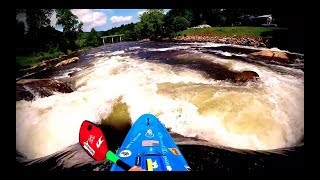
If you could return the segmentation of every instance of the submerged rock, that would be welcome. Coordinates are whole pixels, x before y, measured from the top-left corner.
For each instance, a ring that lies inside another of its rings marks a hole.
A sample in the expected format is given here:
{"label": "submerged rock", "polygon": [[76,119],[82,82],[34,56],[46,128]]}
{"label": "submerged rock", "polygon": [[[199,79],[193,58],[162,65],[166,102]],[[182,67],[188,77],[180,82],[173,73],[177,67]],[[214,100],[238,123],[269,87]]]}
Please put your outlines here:
{"label": "submerged rock", "polygon": [[73,92],[73,90],[66,84],[57,80],[43,79],[24,79],[17,82],[16,83],[16,101],[22,100],[26,100],[29,101],[35,98],[35,96],[45,97],[50,96],[54,94],[54,92],[69,93]]}
{"label": "submerged rock", "polygon": [[235,75],[234,81],[238,83],[241,82],[255,81],[260,78],[259,77],[259,76],[256,72],[252,71],[242,71],[244,72],[240,72],[236,74]]}

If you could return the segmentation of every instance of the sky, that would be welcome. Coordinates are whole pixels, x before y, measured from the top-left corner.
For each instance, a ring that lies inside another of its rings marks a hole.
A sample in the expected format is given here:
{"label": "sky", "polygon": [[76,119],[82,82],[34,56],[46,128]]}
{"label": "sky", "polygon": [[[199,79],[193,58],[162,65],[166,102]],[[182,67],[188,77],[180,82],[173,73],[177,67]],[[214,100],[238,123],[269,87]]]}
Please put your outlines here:
{"label": "sky", "polygon": [[[89,32],[93,27],[96,31],[105,31],[110,29],[114,27],[118,27],[122,25],[123,24],[135,23],[139,21],[139,15],[143,13],[147,9],[74,9],[73,8],[72,13],[78,17],[78,19],[84,23],[83,28],[84,33],[85,32]],[[51,25],[55,27],[57,30],[62,31],[62,27],[60,26],[55,26],[56,21],[57,21],[56,17],[56,13],[53,13],[51,19]],[[168,9],[164,9],[164,12],[166,13],[170,10]]]}

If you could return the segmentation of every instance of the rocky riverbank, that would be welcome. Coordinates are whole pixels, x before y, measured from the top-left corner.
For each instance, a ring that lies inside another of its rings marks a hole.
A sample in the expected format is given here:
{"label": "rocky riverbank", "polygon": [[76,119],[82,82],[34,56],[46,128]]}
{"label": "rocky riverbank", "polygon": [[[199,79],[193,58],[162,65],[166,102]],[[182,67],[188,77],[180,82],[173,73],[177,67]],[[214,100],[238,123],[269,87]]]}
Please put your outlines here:
{"label": "rocky riverbank", "polygon": [[179,43],[208,42],[216,43],[221,44],[229,44],[245,46],[249,46],[263,48],[268,48],[270,49],[258,50],[253,50],[253,52],[248,52],[248,56],[249,55],[256,58],[261,58],[265,60],[267,60],[274,61],[286,64],[293,63],[297,57],[298,56],[291,53],[285,52],[271,46],[270,39],[266,38],[256,37],[240,37],[236,36],[230,37],[221,37],[215,36],[217,37],[207,36],[185,36],[181,37],[174,38],[174,42]]}
{"label": "rocky riverbank", "polygon": [[61,55],[57,58],[50,59],[42,61],[42,63],[36,66],[24,69],[17,69],[16,76],[17,79],[15,80],[18,80],[24,77],[34,73],[49,69],[56,68],[67,65],[68,64],[77,62],[80,60],[78,56],[84,51],[82,50],[77,50],[68,55]]}
{"label": "rocky riverbank", "polygon": [[181,36],[183,37],[179,37],[175,38],[175,41],[182,42],[211,42],[215,43],[232,44],[247,46],[262,47],[267,47],[268,45],[268,39],[266,39],[255,37],[239,37],[235,36],[231,37],[221,37],[203,36]]}
{"label": "rocky riverbank", "polygon": [[56,92],[65,93],[69,93],[73,92],[72,88],[66,83],[58,81],[59,80],[49,79],[23,79],[16,82],[16,101],[25,100],[29,101],[33,100],[36,96],[41,97],[47,97],[52,95]]}

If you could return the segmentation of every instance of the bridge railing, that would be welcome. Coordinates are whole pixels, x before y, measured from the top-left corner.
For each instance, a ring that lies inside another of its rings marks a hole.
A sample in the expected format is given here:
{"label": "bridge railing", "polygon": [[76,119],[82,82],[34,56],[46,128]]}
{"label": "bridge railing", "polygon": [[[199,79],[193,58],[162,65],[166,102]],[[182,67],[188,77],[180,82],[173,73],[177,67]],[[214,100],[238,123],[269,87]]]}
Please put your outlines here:
{"label": "bridge railing", "polygon": [[121,42],[121,37],[126,35],[122,34],[118,34],[120,35],[115,35],[103,36],[101,37],[103,41],[104,46],[105,44],[105,39],[110,38],[111,38],[111,42],[113,43],[114,42],[113,39],[115,37],[119,37],[119,41]]}

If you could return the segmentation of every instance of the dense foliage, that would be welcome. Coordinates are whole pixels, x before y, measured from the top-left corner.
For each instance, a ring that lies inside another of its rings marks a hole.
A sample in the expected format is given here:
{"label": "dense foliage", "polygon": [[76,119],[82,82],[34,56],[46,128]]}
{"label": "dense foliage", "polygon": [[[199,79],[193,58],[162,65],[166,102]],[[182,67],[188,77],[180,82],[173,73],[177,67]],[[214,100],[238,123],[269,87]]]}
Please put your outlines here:
{"label": "dense foliage", "polygon": [[[140,21],[136,23],[132,23],[113,28],[109,30],[98,32],[92,28],[90,32],[82,32],[83,23],[79,21],[78,17],[73,14],[70,9],[16,9],[16,17],[24,13],[25,19],[25,23],[21,22],[16,19],[16,51],[18,62],[23,62],[23,56],[36,56],[39,61],[45,57],[37,57],[49,52],[56,55],[63,54],[79,49],[91,47],[96,47],[102,45],[101,36],[106,36],[110,35],[123,34],[123,39],[127,41],[135,40],[148,39],[157,41],[167,38],[171,38],[188,33],[199,33],[197,29],[190,29],[190,27],[194,27],[202,24],[206,24],[212,27],[239,26],[245,26],[252,25],[248,21],[248,17],[269,14],[273,14],[273,22],[278,24],[278,27],[291,27],[294,37],[302,37],[299,31],[295,31],[297,26],[292,27],[289,18],[278,10],[250,8],[242,9],[221,9],[196,8],[192,9],[173,9],[166,13],[161,9],[150,9],[140,15]],[[50,18],[55,11],[57,20],[56,25],[62,26],[62,32],[55,29],[50,23]],[[221,33],[228,32],[228,29],[224,29]],[[257,32],[262,29],[252,29]],[[212,33],[218,29],[211,29]],[[37,64],[35,59],[32,64]],[[20,65],[26,64],[28,63],[21,63]],[[240,34],[243,32],[236,32]]]}

